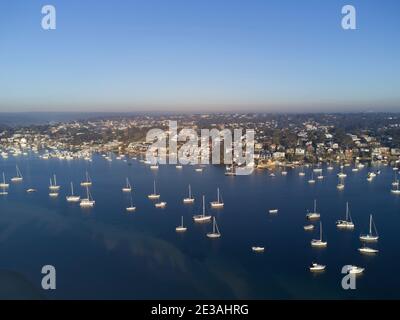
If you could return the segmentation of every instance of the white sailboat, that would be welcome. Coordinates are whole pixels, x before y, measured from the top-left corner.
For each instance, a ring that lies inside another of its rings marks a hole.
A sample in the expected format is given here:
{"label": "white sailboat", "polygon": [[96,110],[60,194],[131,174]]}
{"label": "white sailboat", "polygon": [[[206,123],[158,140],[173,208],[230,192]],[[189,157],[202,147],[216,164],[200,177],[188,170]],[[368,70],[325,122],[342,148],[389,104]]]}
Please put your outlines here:
{"label": "white sailboat", "polygon": [[339,190],[343,190],[345,188],[344,179],[343,177],[339,177],[339,183],[337,185],[337,189]]}
{"label": "white sailboat", "polygon": [[317,212],[316,200],[314,200],[314,207],[313,212],[308,212],[306,216],[307,219],[311,220],[315,219],[319,219],[320,217],[320,213]]}
{"label": "white sailboat", "polygon": [[203,210],[202,214],[193,216],[194,221],[197,222],[209,222],[211,220],[212,216],[208,215],[206,215],[205,210],[205,197],[203,194],[203,201],[202,206]]}
{"label": "white sailboat", "polygon": [[130,194],[130,206],[126,208],[127,213],[128,212],[132,212],[136,210],[136,208],[133,204],[132,194]]}
{"label": "white sailboat", "polygon": [[156,193],[156,184],[154,179],[154,185],[153,183],[154,190],[153,188],[153,193],[148,195],[148,198],[153,200],[155,199],[159,199],[160,197],[160,195]]}
{"label": "white sailboat", "polygon": [[279,210],[277,209],[269,209],[269,213],[272,214],[277,214]]}
{"label": "white sailboat", "polygon": [[304,168],[305,167],[301,166],[301,171],[297,174],[300,176],[305,176]]}
{"label": "white sailboat", "polygon": [[308,181],[309,184],[314,184],[315,182],[314,175],[313,177],[313,172],[311,172],[311,177]]}
{"label": "white sailboat", "polygon": [[257,246],[253,246],[252,249],[252,251],[257,253],[261,253],[265,251],[265,247]]}
{"label": "white sailboat", "polygon": [[218,187],[217,189],[217,201],[210,202],[212,208],[222,208],[224,206],[224,202],[222,200],[221,202],[220,195],[220,191]]}
{"label": "white sailboat", "polygon": [[344,220],[339,220],[336,222],[336,226],[341,229],[354,229],[354,224],[351,217],[349,209],[348,202],[346,202],[346,219]]}
{"label": "white sailboat", "polygon": [[122,189],[123,192],[131,192],[132,188],[128,178],[126,178],[126,184]]}
{"label": "white sailboat", "polygon": [[397,177],[397,173],[395,170],[394,175],[394,181],[392,182],[392,186],[394,187],[398,187],[399,185],[399,181]]}
{"label": "white sailboat", "polygon": [[50,183],[49,187],[50,191],[57,191],[61,188],[59,187],[61,186],[57,185],[56,176],[54,173],[53,178],[53,182],[51,178],[50,179]]}
{"label": "white sailboat", "polygon": [[343,172],[343,166],[341,166],[341,170],[339,174],[338,172],[338,177],[341,178],[346,178],[347,176],[348,175]]}
{"label": "white sailboat", "polygon": [[185,232],[187,231],[187,227],[184,226],[183,221],[183,215],[181,218],[181,225],[176,227],[176,229],[175,227],[176,232]]}
{"label": "white sailboat", "polygon": [[93,207],[95,203],[95,202],[92,197],[88,186],[86,186],[86,189],[87,197],[83,199],[81,199],[80,204],[81,207]]}
{"label": "white sailboat", "polygon": [[400,194],[399,184],[395,185],[395,187],[391,189],[391,193],[396,194]]}
{"label": "white sailboat", "polygon": [[4,171],[3,173],[3,181],[4,182],[0,183],[0,187],[1,191],[0,190],[0,195],[8,195],[8,193],[7,189],[9,186],[10,185],[6,183],[5,178]]}
{"label": "white sailboat", "polygon": [[186,204],[190,204],[194,203],[194,199],[195,200],[192,196],[191,191],[191,185],[189,184],[188,188],[189,190],[188,197],[183,199],[183,203]]}
{"label": "white sailboat", "polygon": [[219,231],[217,223],[215,217],[213,217],[213,231],[209,233],[207,233],[207,237],[212,239],[221,237],[220,231]]}
{"label": "white sailboat", "polygon": [[74,195],[73,183],[71,181],[71,194],[70,196],[66,196],[67,203],[68,202],[79,202],[80,200],[80,196]]}
{"label": "white sailboat", "polygon": [[8,182],[7,184],[6,181],[6,180],[4,172],[3,171],[2,177],[3,175],[3,180],[0,184],[0,188],[8,188],[9,186]]}
{"label": "white sailboat", "polygon": [[312,272],[321,272],[325,270],[326,269],[326,265],[324,265],[316,263],[312,263],[309,267],[309,270]]}
{"label": "white sailboat", "polygon": [[[368,234],[364,234],[360,235],[359,239],[362,241],[369,242],[378,241],[379,238],[374,221],[373,222],[372,213],[370,216],[369,231],[369,233]],[[375,235],[372,232],[372,226],[374,227]]]}
{"label": "white sailboat", "polygon": [[320,239],[312,239],[311,242],[311,246],[314,247],[325,247],[327,246],[327,242],[322,240],[322,224],[320,221]]}
{"label": "white sailboat", "polygon": [[86,180],[80,183],[80,185],[85,187],[87,186],[91,186],[92,184],[92,182],[87,171],[86,172]]}
{"label": "white sailboat", "polygon": [[11,179],[12,182],[19,182],[23,180],[23,177],[18,167],[18,165],[16,165],[16,176],[12,178]]}

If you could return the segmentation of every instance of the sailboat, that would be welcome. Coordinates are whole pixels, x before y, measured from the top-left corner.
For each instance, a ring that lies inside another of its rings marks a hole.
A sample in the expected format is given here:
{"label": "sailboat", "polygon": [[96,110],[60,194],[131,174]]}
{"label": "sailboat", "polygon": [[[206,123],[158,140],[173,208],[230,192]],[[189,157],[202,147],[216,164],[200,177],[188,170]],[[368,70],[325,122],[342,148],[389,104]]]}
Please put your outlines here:
{"label": "sailboat", "polygon": [[8,182],[7,184],[6,181],[4,171],[2,175],[3,177],[3,181],[4,182],[0,183],[0,188],[8,188],[9,186]]}
{"label": "sailboat", "polygon": [[3,181],[4,182],[0,183],[1,192],[0,190],[0,195],[7,195],[8,193],[8,191],[6,190],[9,186],[10,185],[5,182],[5,176],[3,171]]}
{"label": "sailboat", "polygon": [[183,203],[186,204],[190,204],[194,203],[194,199],[195,200],[192,196],[191,191],[191,186],[189,183],[189,192],[188,197],[183,199]]}
{"label": "sailboat", "polygon": [[344,179],[343,177],[339,177],[339,183],[337,185],[337,189],[339,190],[343,190],[345,187],[344,183]]}
{"label": "sailboat", "polygon": [[311,177],[308,181],[309,184],[314,184],[315,182],[314,175],[313,177],[313,172],[311,172]]}
{"label": "sailboat", "polygon": [[399,180],[397,178],[397,173],[395,170],[394,177],[394,181],[392,182],[392,186],[394,187],[398,187],[399,185]]}
{"label": "sailboat", "polygon": [[131,185],[128,178],[126,178],[126,186],[122,188],[122,191],[125,192],[131,192],[132,188],[131,189]]}
{"label": "sailboat", "polygon": [[253,246],[252,249],[252,251],[257,253],[261,253],[265,251],[265,247],[257,246]]}
{"label": "sailboat", "polygon": [[307,219],[311,220],[315,219],[319,219],[320,217],[320,213],[317,212],[316,201],[315,199],[314,201],[314,208],[313,212],[308,212],[306,216]]}
{"label": "sailboat", "polygon": [[154,179],[154,189],[153,193],[148,195],[148,198],[153,200],[154,199],[159,199],[160,197],[160,195],[156,193],[156,184]]}
{"label": "sailboat", "polygon": [[23,177],[18,167],[18,165],[16,165],[16,176],[12,178],[11,179],[12,182],[19,182],[23,180]]}
{"label": "sailboat", "polygon": [[391,189],[391,193],[396,194],[400,194],[399,184],[398,184],[395,186],[396,187]]}
{"label": "sailboat", "polygon": [[52,191],[57,191],[61,188],[59,187],[61,186],[57,185],[56,176],[54,173],[53,178],[54,181],[51,180],[51,178],[50,178],[50,182],[49,189]]}
{"label": "sailboat", "polygon": [[223,201],[220,200],[220,191],[218,187],[217,189],[217,201],[210,202],[212,208],[222,208],[224,205]]}
{"label": "sailboat", "polygon": [[130,194],[130,206],[126,208],[127,213],[128,212],[132,212],[136,210],[136,208],[133,204],[132,194]]}
{"label": "sailboat", "polygon": [[183,215],[181,218],[181,225],[176,227],[176,229],[175,227],[176,232],[183,232],[187,231],[187,227],[184,227],[183,220]]}
{"label": "sailboat", "polygon": [[336,226],[339,228],[344,229],[354,229],[354,224],[351,217],[349,209],[348,202],[346,202],[346,219],[344,220],[339,220],[336,222]]}
{"label": "sailboat", "polygon": [[220,231],[219,231],[217,223],[215,217],[213,217],[213,231],[209,233],[207,233],[207,237],[210,238],[217,238],[221,237]]}
{"label": "sailboat", "polygon": [[327,170],[331,171],[335,168],[331,165],[331,163],[330,161],[328,167],[327,165]]}
{"label": "sailboat", "polygon": [[80,183],[80,185],[85,187],[87,186],[91,186],[92,184],[91,180],[87,171],[86,172],[86,180]]}
{"label": "sailboat", "polygon": [[[359,240],[367,242],[378,241],[379,238],[374,221],[373,222],[372,213],[370,216],[369,231],[369,233],[368,234],[360,235]],[[374,227],[375,235],[373,235],[372,230],[372,226]]]}
{"label": "sailboat", "polygon": [[50,190],[49,195],[51,197],[56,197],[58,196],[58,192],[60,188],[60,186],[58,186],[56,181],[56,177],[54,174],[54,183],[50,177],[50,181],[49,190]]}
{"label": "sailboat", "polygon": [[80,200],[80,196],[74,195],[73,183],[71,181],[71,195],[66,197],[67,202],[79,202]]}
{"label": "sailboat", "polygon": [[81,199],[80,204],[81,207],[93,207],[95,203],[95,202],[92,197],[88,186],[86,186],[86,189],[87,197],[83,199]]}
{"label": "sailboat", "polygon": [[302,165],[301,170],[298,174],[300,176],[305,176],[304,168]]}
{"label": "sailboat", "polygon": [[155,203],[155,207],[158,208],[165,208],[167,204],[168,203],[164,201],[160,201],[162,202]]}
{"label": "sailboat", "polygon": [[203,210],[202,214],[193,216],[194,221],[197,222],[207,222],[211,220],[212,216],[208,215],[206,215],[205,210],[205,197],[203,194],[203,201],[202,206]]}
{"label": "sailboat", "polygon": [[339,178],[343,178],[347,177],[347,173],[346,175],[343,171],[343,166],[341,166],[341,170],[339,174],[338,172],[338,176]]}
{"label": "sailboat", "polygon": [[312,272],[321,272],[325,270],[326,266],[327,265],[322,265],[317,263],[313,263],[309,266],[309,270]]}
{"label": "sailboat", "polygon": [[311,246],[314,247],[325,247],[327,246],[327,242],[322,240],[322,224],[320,221],[320,239],[315,239],[311,240]]}

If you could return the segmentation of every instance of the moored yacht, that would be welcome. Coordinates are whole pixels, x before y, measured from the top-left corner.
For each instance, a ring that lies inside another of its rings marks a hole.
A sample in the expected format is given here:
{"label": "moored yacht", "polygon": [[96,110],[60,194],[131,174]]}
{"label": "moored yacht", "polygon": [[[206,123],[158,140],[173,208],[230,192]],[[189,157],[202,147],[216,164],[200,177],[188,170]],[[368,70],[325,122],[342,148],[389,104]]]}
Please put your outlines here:
{"label": "moored yacht", "polygon": [[132,194],[130,194],[130,206],[126,207],[126,211],[128,212],[132,212],[136,210],[136,207],[133,205]]}
{"label": "moored yacht", "polygon": [[349,209],[348,202],[346,202],[346,219],[344,220],[340,220],[336,221],[336,225],[338,228],[345,229],[354,229],[354,224],[351,217]]}
{"label": "moored yacht", "polygon": [[87,171],[86,172],[85,177],[85,181],[82,181],[80,184],[80,185],[85,187],[87,186],[91,186],[92,184],[92,182]]}
{"label": "moored yacht", "polygon": [[180,225],[175,228],[176,232],[185,232],[187,231],[187,227],[184,226],[183,221],[183,216],[181,216],[181,225]]}
{"label": "moored yacht", "polygon": [[379,252],[379,250],[372,248],[364,246],[360,248],[358,248],[358,250],[359,252],[365,254],[375,254]]}
{"label": "moored yacht", "polygon": [[157,194],[156,189],[156,184],[154,179],[153,189],[154,187],[153,192],[153,193],[148,195],[148,198],[153,200],[154,199],[158,199],[161,197],[159,196],[161,195]]}
{"label": "moored yacht", "polygon": [[158,208],[165,208],[167,204],[168,203],[164,201],[160,201],[162,202],[155,203],[155,207]]}
{"label": "moored yacht", "polygon": [[215,201],[210,202],[211,207],[214,208],[222,208],[224,205],[224,203],[221,198],[223,197],[220,197],[220,191],[218,187],[217,189],[217,200]]}
{"label": "moored yacht", "polygon": [[356,274],[361,274],[366,269],[364,268],[352,265],[349,265],[348,268],[348,273],[358,275]]}
{"label": "moored yacht", "polygon": [[345,188],[344,179],[345,178],[341,177],[339,179],[339,183],[337,185],[337,189],[339,190],[343,190]]}
{"label": "moored yacht", "polygon": [[19,182],[23,180],[23,177],[18,167],[18,165],[16,165],[16,176],[12,178],[11,179],[12,182]]}
{"label": "moored yacht", "polygon": [[215,217],[213,217],[213,228],[212,232],[208,233],[207,232],[207,237],[210,238],[220,238],[221,236],[217,223]]}
{"label": "moored yacht", "polygon": [[202,214],[193,216],[194,221],[197,222],[209,222],[211,220],[212,216],[208,215],[206,215],[205,210],[205,197],[203,194],[203,201],[202,206],[203,210]]}
{"label": "moored yacht", "polygon": [[[376,227],[371,214],[370,217],[369,229],[369,233],[360,235],[359,239],[362,241],[369,242],[373,242],[378,241],[379,238]],[[374,235],[372,232],[372,226],[373,226],[375,233]]]}
{"label": "moored yacht", "polygon": [[312,272],[321,272],[325,270],[326,266],[327,265],[324,265],[316,263],[312,263],[309,267],[309,270]]}
{"label": "moored yacht", "polygon": [[9,186],[8,182],[7,184],[6,181],[6,180],[4,172],[3,171],[2,177],[3,175],[3,180],[0,184],[0,188],[8,188]]}
{"label": "moored yacht", "polygon": [[86,186],[86,191],[87,197],[82,199],[81,198],[80,205],[82,207],[93,207],[95,203],[95,202],[92,197],[88,186]]}
{"label": "moored yacht", "polygon": [[194,199],[195,200],[192,196],[191,190],[191,186],[190,183],[188,187],[189,191],[188,189],[189,193],[188,191],[188,197],[183,199],[183,203],[186,204],[190,204],[194,203]]}
{"label": "moored yacht", "polygon": [[327,245],[327,241],[323,241],[322,238],[322,224],[320,221],[320,238],[318,239],[312,239],[311,242],[311,246],[314,247],[326,247]]}
{"label": "moored yacht", "polygon": [[261,253],[265,251],[265,247],[257,246],[253,246],[252,249],[252,251],[257,253]]}
{"label": "moored yacht", "polygon": [[67,196],[66,197],[67,202],[79,202],[80,200],[80,196],[74,195],[73,183],[71,181],[70,187],[71,185],[71,195]]}
{"label": "moored yacht", "polygon": [[126,178],[126,184],[122,189],[123,192],[131,192],[132,188],[128,178]]}
{"label": "moored yacht", "polygon": [[314,230],[315,226],[311,224],[307,225],[306,225],[303,227],[305,231],[310,231]]}
{"label": "moored yacht", "polygon": [[317,212],[317,209],[316,200],[314,200],[314,207],[313,212],[308,212],[306,216],[307,219],[311,220],[315,219],[319,219],[320,217],[320,213]]}

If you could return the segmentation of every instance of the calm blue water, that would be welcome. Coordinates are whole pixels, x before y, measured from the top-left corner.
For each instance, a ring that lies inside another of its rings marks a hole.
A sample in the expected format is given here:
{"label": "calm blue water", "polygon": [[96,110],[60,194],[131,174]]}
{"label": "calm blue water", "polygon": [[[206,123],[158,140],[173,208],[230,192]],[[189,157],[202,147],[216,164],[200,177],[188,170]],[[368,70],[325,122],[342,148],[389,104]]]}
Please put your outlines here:
{"label": "calm blue water", "polygon": [[[347,168],[346,189],[340,192],[336,189],[338,168],[312,186],[307,183],[309,173],[299,178],[297,170],[292,170],[285,176],[270,177],[266,171],[258,171],[250,176],[225,177],[223,167],[207,166],[202,173],[195,172],[191,165],[178,170],[173,166],[161,166],[156,173],[140,162],[132,160],[130,166],[125,162],[116,160],[110,163],[97,156],[91,163],[85,161],[43,160],[33,157],[10,158],[0,160],[0,172],[5,171],[7,178],[14,176],[16,162],[24,175],[23,183],[11,185],[8,196],[0,198],[0,296],[89,299],[96,298],[127,299],[240,298],[262,299],[321,298],[400,298],[400,242],[398,238],[400,227],[400,198],[390,193],[393,170],[389,167],[381,167],[382,173],[371,183],[366,181],[367,167],[356,173]],[[220,187],[225,204],[224,210],[206,210],[215,214],[223,237],[217,240],[210,240],[204,235],[212,228],[211,224],[195,225],[190,217],[201,212],[200,196],[205,193],[207,203],[216,199],[216,187]],[[87,169],[93,180],[92,194],[97,203],[93,209],[81,209],[78,204],[70,204],[65,201],[70,181],[74,182],[76,191],[82,195],[84,190],[79,186]],[[311,208],[316,197],[324,228],[324,237],[328,242],[327,249],[311,249],[310,240],[318,235],[318,227],[312,232],[304,232],[306,210]],[[374,219],[381,238],[377,246],[380,251],[376,256],[361,256],[357,250],[360,245],[358,234],[368,231],[369,213],[374,213]],[[357,279],[357,289],[345,291],[341,287],[341,267],[347,264],[355,264],[366,268],[365,273]],[[41,289],[41,267],[47,264],[55,265],[57,272],[57,289],[50,292]],[[351,213],[356,226],[354,231],[338,231],[334,221],[344,217],[346,200],[350,202]],[[137,207],[136,213],[125,213],[130,199],[120,191],[128,175],[134,188],[134,202]],[[155,178],[162,198],[169,203],[166,209],[156,209],[147,196],[152,190]],[[48,180],[53,173],[57,173],[57,180],[62,187],[59,198],[51,199],[48,195]],[[328,265],[325,273],[316,275],[310,273],[307,267],[314,260]],[[183,205],[182,198],[186,195],[189,182],[196,199],[195,205]],[[183,214],[189,230],[184,234],[176,234],[175,229]],[[252,245],[265,245],[266,253],[254,254],[251,250]],[[269,208],[279,208],[279,213],[273,217],[267,213]],[[30,187],[38,188],[38,193],[28,194],[24,191]]]}

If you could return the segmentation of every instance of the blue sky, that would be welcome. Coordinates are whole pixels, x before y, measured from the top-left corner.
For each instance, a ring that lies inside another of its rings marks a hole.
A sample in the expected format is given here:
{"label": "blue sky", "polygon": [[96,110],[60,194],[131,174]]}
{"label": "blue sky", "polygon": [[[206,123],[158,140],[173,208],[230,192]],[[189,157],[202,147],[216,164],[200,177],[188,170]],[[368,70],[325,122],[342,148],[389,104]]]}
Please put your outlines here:
{"label": "blue sky", "polygon": [[[63,0],[38,1],[34,0],[0,0],[0,111],[184,111],[188,112],[209,111],[368,111],[400,110],[400,1],[394,0],[186,0]],[[41,28],[41,7],[46,4],[55,5],[57,12],[57,30],[45,31]],[[341,7],[346,4],[353,4],[357,11],[357,30],[342,30],[341,25]]]}

